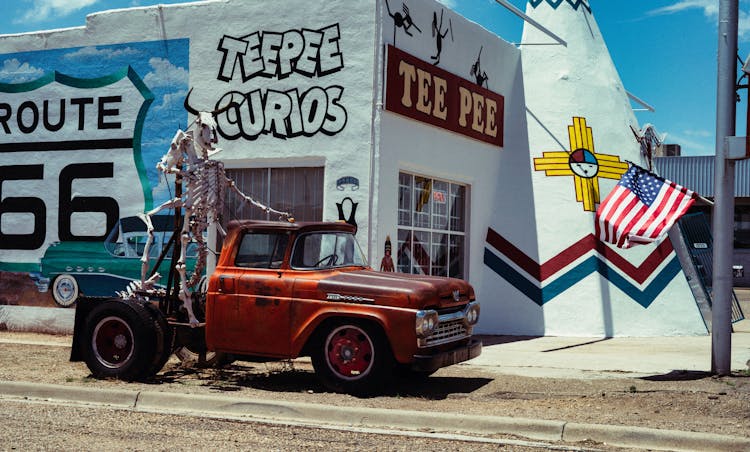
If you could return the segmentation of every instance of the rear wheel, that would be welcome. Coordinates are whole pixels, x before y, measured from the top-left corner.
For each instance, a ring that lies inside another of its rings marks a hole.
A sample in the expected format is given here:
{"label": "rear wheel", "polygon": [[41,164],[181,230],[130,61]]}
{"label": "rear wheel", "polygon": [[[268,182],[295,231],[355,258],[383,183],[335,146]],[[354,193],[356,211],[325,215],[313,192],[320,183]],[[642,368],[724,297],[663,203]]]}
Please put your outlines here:
{"label": "rear wheel", "polygon": [[155,321],[145,306],[131,300],[112,300],[103,303],[93,309],[86,319],[85,331],[84,360],[94,376],[98,378],[117,378],[128,381],[142,379],[151,375],[157,363],[156,354],[161,358],[163,350],[159,350],[158,332]]}
{"label": "rear wheel", "polygon": [[312,353],[312,362],[316,373],[324,386],[333,391],[357,394],[368,394],[381,389],[391,377],[394,362],[390,348],[381,330],[369,324],[345,321],[337,323],[322,330]]}
{"label": "rear wheel", "polygon": [[144,373],[144,377],[150,377],[158,373],[164,366],[169,359],[174,349],[174,340],[175,336],[172,328],[168,323],[161,312],[153,305],[147,304],[145,305],[152,318],[156,334],[156,346],[153,355],[153,360],[151,365],[148,370]]}

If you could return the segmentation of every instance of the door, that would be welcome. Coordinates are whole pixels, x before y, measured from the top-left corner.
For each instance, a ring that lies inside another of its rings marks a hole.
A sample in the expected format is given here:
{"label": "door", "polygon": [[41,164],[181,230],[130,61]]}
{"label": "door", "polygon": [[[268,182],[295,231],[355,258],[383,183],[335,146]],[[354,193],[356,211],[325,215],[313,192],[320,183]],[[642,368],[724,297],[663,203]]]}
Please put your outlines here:
{"label": "door", "polygon": [[289,239],[288,233],[279,231],[267,232],[258,231],[247,233],[242,237],[233,267],[225,270],[219,278],[218,289],[220,293],[213,308],[218,325],[210,325],[213,342],[218,350],[242,354],[275,357],[287,357],[290,349],[290,309],[292,284],[282,266],[284,256]]}

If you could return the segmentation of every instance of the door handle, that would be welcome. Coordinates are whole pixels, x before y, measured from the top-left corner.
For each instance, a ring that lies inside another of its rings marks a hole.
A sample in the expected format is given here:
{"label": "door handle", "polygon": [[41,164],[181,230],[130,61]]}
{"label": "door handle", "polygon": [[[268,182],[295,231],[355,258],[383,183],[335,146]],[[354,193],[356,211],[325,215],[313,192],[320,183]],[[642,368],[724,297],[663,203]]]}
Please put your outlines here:
{"label": "door handle", "polygon": [[234,292],[234,278],[227,276],[219,276],[219,286],[218,291],[221,293],[229,292],[232,293]]}

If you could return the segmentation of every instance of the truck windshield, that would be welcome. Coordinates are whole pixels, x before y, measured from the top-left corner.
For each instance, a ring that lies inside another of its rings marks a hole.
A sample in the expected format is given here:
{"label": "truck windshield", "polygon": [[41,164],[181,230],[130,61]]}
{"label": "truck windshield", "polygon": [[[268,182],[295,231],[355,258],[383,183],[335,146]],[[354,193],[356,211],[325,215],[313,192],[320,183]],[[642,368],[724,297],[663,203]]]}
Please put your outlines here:
{"label": "truck windshield", "polygon": [[367,266],[362,252],[353,234],[342,232],[314,232],[299,236],[295,243],[291,259],[291,266],[296,269],[316,269],[349,266]]}

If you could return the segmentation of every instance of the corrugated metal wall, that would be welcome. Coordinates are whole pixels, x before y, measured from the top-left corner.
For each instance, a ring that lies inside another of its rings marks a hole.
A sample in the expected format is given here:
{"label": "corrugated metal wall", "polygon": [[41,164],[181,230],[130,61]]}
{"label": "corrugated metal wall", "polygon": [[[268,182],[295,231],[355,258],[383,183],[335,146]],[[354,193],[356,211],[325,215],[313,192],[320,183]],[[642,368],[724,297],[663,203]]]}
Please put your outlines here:
{"label": "corrugated metal wall", "polygon": [[[692,190],[705,197],[714,197],[714,156],[681,156],[679,157],[654,157],[654,163],[657,173],[661,176]],[[735,197],[750,197],[750,160],[736,161],[735,170]]]}

